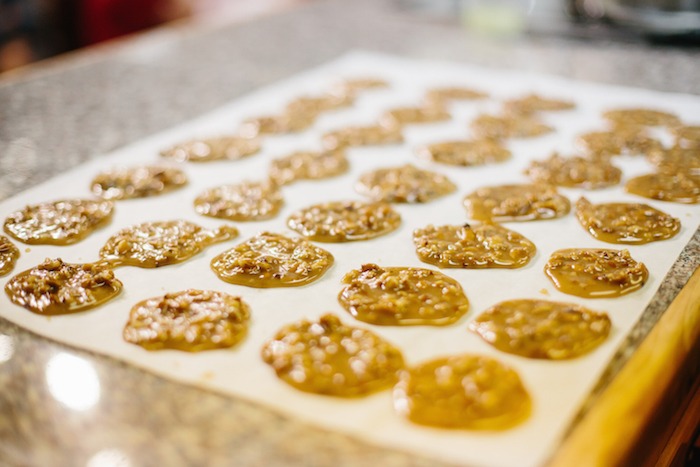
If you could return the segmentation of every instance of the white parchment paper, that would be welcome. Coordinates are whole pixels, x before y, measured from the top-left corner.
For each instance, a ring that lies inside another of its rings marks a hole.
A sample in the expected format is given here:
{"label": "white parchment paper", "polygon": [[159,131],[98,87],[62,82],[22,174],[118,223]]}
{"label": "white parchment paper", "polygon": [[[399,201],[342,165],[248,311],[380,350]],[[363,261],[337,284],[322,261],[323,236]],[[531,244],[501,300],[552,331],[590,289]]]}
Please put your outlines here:
{"label": "white parchment paper", "polygon": [[[646,106],[675,112],[688,124],[700,124],[700,97],[592,84],[528,73],[497,71],[459,64],[411,60],[358,51],[230,103],[220,109],[175,128],[134,143],[0,203],[0,218],[28,204],[64,198],[89,196],[89,180],[103,168],[159,162],[158,150],[188,138],[231,133],[244,118],[279,111],[288,100],[303,94],[318,94],[343,78],[365,76],[388,79],[391,89],[364,92],[354,107],[324,114],[313,128],[299,135],[267,137],[261,154],[241,161],[183,165],[191,181],[187,188],[156,198],[118,202],[113,223],[74,246],[20,246],[22,252],[15,273],[34,266],[47,257],[60,257],[69,262],[93,261],[105,240],[121,228],[140,222],[184,218],[212,228],[224,222],[196,215],[192,203],[196,195],[210,186],[264,178],[270,161],[296,150],[319,148],[322,132],[351,124],[372,123],[384,108],[418,102],[427,88],[438,85],[465,85],[491,93],[489,100],[453,104],[451,122],[408,127],[404,145],[350,149],[351,173],[329,180],[297,183],[283,189],[287,205],[275,220],[237,224],[242,236],[226,244],[215,245],[188,262],[155,270],[126,267],[115,271],[124,284],[123,294],[109,304],[82,314],[49,318],[36,315],[10,303],[5,294],[0,294],[0,315],[32,331],[55,340],[117,358],[172,379],[246,398],[295,417],[389,447],[468,465],[522,466],[543,464],[619,345],[639,318],[664,277],[700,223],[700,207],[644,200],[625,193],[621,186],[584,193],[592,201],[643,201],[681,219],[682,232],[671,240],[629,248],[633,257],[645,263],[650,271],[649,283],[636,293],[616,299],[585,300],[557,292],[541,271],[552,250],[569,247],[615,247],[592,239],[571,214],[558,220],[505,224],[536,242],[538,254],[527,267],[515,270],[444,270],[462,284],[472,305],[469,314],[449,327],[378,327],[356,322],[336,302],[342,275],[368,261],[387,266],[433,267],[419,262],[412,247],[412,229],[429,224],[458,224],[467,221],[461,199],[478,186],[528,181],[522,172],[530,160],[546,158],[554,150],[571,155],[577,133],[603,127],[600,111],[617,106]],[[393,412],[390,390],[354,401],[301,393],[279,381],[259,356],[261,345],[284,324],[303,318],[316,318],[328,310],[337,313],[344,322],[370,328],[402,349],[408,364],[417,364],[435,357],[469,352],[493,356],[517,369],[532,396],[535,405],[530,420],[513,429],[498,433],[439,430],[412,425]],[[285,226],[286,217],[294,210],[324,200],[361,199],[352,188],[360,173],[376,168],[410,163],[446,174],[460,187],[456,193],[424,205],[397,205],[404,221],[400,229],[387,236],[365,242],[320,245],[333,253],[336,264],[321,280],[302,288],[254,289],[223,283],[209,268],[210,259],[259,231],[268,230],[292,234]],[[488,307],[500,301],[517,298],[544,298],[578,303],[610,314],[614,326],[609,339],[593,353],[573,361],[557,362],[530,360],[496,351],[467,330],[467,323]],[[191,287],[218,290],[240,295],[252,306],[252,321],[247,339],[233,349],[190,354],[176,351],[149,352],[123,341],[121,333],[132,305],[146,298]],[[425,143],[468,136],[468,122],[480,112],[498,109],[499,101],[529,92],[575,100],[577,110],[546,114],[545,120],[556,127],[556,133],[539,138],[508,143],[515,157],[507,163],[477,168],[456,168],[422,161],[415,157],[415,148]],[[652,170],[643,158],[616,158],[627,179]],[[574,203],[583,190],[562,190]]]}

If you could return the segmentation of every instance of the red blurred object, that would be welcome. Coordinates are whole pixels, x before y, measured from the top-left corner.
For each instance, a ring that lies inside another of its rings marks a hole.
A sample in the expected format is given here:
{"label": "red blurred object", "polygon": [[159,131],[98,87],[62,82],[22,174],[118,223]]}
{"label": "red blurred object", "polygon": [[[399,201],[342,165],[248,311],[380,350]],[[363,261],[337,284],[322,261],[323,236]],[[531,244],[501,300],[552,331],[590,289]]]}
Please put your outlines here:
{"label": "red blurred object", "polygon": [[82,33],[81,41],[85,45],[92,44],[146,29],[177,18],[185,16],[188,12],[181,0],[82,0],[79,15],[79,22]]}

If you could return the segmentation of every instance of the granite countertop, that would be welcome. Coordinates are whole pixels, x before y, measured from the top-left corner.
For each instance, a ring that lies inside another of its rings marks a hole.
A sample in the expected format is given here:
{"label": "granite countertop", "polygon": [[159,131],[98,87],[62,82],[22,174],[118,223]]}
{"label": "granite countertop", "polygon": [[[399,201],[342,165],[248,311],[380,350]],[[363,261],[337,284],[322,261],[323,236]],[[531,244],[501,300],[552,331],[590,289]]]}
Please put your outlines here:
{"label": "granite countertop", "polygon": [[[411,57],[463,61],[483,65],[545,72],[590,81],[700,94],[700,53],[695,49],[668,49],[632,42],[584,41],[546,36],[524,36],[496,41],[470,35],[451,22],[430,21],[397,8],[398,2],[359,0],[315,2],[245,23],[218,25],[187,24],[166,28],[36,66],[25,71],[0,76],[0,201],[89,159],[212,110],[227,101],[358,48],[399,54]],[[4,465],[278,465],[437,465],[434,461],[375,447],[280,416],[256,405],[167,381],[109,358],[97,356],[48,341],[0,319],[0,463]],[[633,350],[700,263],[698,232],[674,267],[630,338]],[[56,372],[73,372],[90,383],[84,395],[78,394],[72,408],[53,397],[60,388],[50,375]],[[629,355],[619,354],[605,378],[612,376]]]}

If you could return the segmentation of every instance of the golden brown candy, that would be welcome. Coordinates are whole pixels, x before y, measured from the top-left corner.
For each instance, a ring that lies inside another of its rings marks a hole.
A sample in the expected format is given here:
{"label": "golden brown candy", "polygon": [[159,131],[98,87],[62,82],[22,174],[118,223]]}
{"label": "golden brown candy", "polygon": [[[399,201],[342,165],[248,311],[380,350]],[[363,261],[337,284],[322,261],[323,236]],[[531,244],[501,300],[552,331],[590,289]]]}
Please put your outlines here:
{"label": "golden brown candy", "polygon": [[401,107],[389,110],[381,117],[380,122],[388,126],[400,126],[412,124],[420,124],[440,122],[448,120],[452,117],[441,105],[427,105],[420,107]]}
{"label": "golden brown candy", "polygon": [[523,97],[506,101],[505,106],[506,111],[516,114],[531,114],[544,111],[557,111],[570,110],[576,107],[575,103],[571,101],[544,97],[536,94],[530,94]]}
{"label": "golden brown candy", "polygon": [[380,124],[366,126],[352,126],[331,131],[324,134],[322,138],[322,143],[325,148],[329,150],[333,150],[348,147],[359,146],[382,145],[399,143],[404,141],[400,126],[388,126]]}
{"label": "golden brown candy", "polygon": [[358,320],[377,325],[448,325],[460,319],[469,310],[469,303],[460,284],[453,279],[439,272],[421,268],[391,267],[383,268],[375,264],[363,264],[360,270],[353,270],[346,274],[342,281],[346,285],[340,293],[338,299],[342,306]]}
{"label": "golden brown candy", "polygon": [[558,360],[576,358],[589,352],[600,345],[608,336],[611,326],[611,322],[607,314],[595,312],[575,304],[538,300],[526,300],[522,299],[502,302],[488,309],[469,324],[469,329],[479,335],[486,341],[501,351],[530,358]]}
{"label": "golden brown candy", "polygon": [[469,217],[476,220],[501,222],[514,221],[526,221],[557,218],[563,216],[570,211],[570,201],[558,192],[554,187],[545,185],[525,185],[505,185],[480,188],[465,197],[464,202]]}
{"label": "golden brown candy", "polygon": [[120,293],[122,284],[105,263],[83,264],[73,264],[65,263],[60,259],[46,259],[43,263],[31,269],[20,273],[9,280],[5,287],[5,291],[12,302],[27,309],[32,312],[43,315],[60,315],[81,312],[98,306],[110,300]]}
{"label": "golden brown candy", "polygon": [[387,202],[404,203],[425,203],[454,192],[457,188],[447,177],[441,174],[417,168],[410,164],[403,166],[379,169],[363,174],[356,185],[356,190],[361,194],[368,196],[373,199]]}
{"label": "golden brown candy", "polygon": [[647,159],[658,168],[660,172],[673,175],[673,174],[682,173],[686,175],[700,175],[700,146],[693,148],[676,146],[668,149],[660,149],[649,153]]}
{"label": "golden brown candy", "polygon": [[691,148],[700,149],[700,124],[695,126],[683,126],[674,128],[673,132],[675,139],[676,146],[687,148]]}
{"label": "golden brown candy", "polygon": [[613,298],[633,292],[639,289],[646,283],[648,276],[648,271],[644,264],[635,261],[627,250],[599,249],[562,249],[554,252],[545,266],[545,272],[558,290],[568,294],[586,298]]}
{"label": "golden brown candy", "polygon": [[576,204],[576,216],[583,227],[594,237],[604,242],[622,244],[643,244],[655,241],[665,240],[676,235],[680,229],[680,220],[645,204],[635,203],[608,203],[593,205],[585,198],[580,198]]}
{"label": "golden brown candy", "polygon": [[591,131],[583,134],[579,135],[577,141],[588,155],[597,158],[607,158],[623,154],[624,150],[624,143],[618,134],[613,131]]}
{"label": "golden brown candy", "polygon": [[334,110],[352,105],[354,101],[354,95],[348,94],[335,94],[330,93],[320,96],[304,96],[294,99],[288,103],[285,109],[285,113],[292,116],[299,116],[313,118],[326,111]]}
{"label": "golden brown candy", "polygon": [[476,140],[449,141],[431,144],[418,150],[419,157],[436,162],[450,165],[461,166],[473,166],[506,161],[511,158],[511,152],[496,140],[486,139],[480,139]]}
{"label": "golden brown candy", "polygon": [[315,115],[295,115],[284,113],[280,115],[275,115],[255,117],[244,121],[239,130],[239,134],[245,138],[254,138],[263,135],[270,135],[302,132],[313,125],[315,121]]}
{"label": "golden brown candy", "polygon": [[567,187],[574,187],[588,189],[597,189],[609,187],[618,184],[621,178],[621,170],[605,160],[594,160],[581,157],[562,157],[555,153],[548,159],[540,161],[532,161],[525,172],[534,182]]}
{"label": "golden brown candy", "polygon": [[249,306],[238,297],[220,292],[190,289],[167,294],[142,301],[132,307],[129,319],[122,334],[126,341],[140,346],[148,350],[174,349],[192,352],[232,347],[240,341],[246,334],[250,313]]}
{"label": "golden brown candy", "polygon": [[276,216],[284,203],[283,196],[276,183],[267,180],[262,182],[245,181],[234,185],[224,185],[209,189],[199,195],[194,201],[195,211],[200,214],[211,217],[237,221],[253,221],[269,219]]}
{"label": "golden brown candy", "polygon": [[14,212],[7,217],[4,224],[4,230],[14,238],[24,243],[35,244],[70,245],[82,240],[95,230],[107,224],[111,221],[114,205],[111,201],[101,200],[69,199],[43,203],[36,205],[30,205],[19,211]]}
{"label": "golden brown candy", "polygon": [[431,360],[420,365],[400,372],[399,379],[393,390],[394,407],[397,412],[416,424],[455,429],[490,430],[500,430],[510,428],[524,421],[531,413],[531,400],[518,375],[514,370],[494,359],[485,356],[465,354]]}
{"label": "golden brown candy", "polygon": [[686,175],[682,173],[674,174],[654,173],[636,177],[629,180],[625,186],[625,190],[630,193],[647,198],[679,203],[696,204],[700,202],[700,175]]}
{"label": "golden brown candy", "polygon": [[95,195],[107,200],[116,200],[149,197],[159,195],[182,187],[188,183],[187,177],[182,170],[171,167],[147,166],[114,169],[99,173],[92,181],[91,190]]}
{"label": "golden brown candy", "polygon": [[185,161],[194,162],[204,162],[226,160],[235,160],[250,156],[259,152],[260,146],[259,142],[255,139],[233,136],[224,136],[211,138],[193,140],[181,143],[161,152],[161,156],[181,162]]}
{"label": "golden brown candy", "polygon": [[649,126],[665,126],[674,127],[680,125],[680,119],[674,114],[654,109],[640,108],[626,108],[624,109],[616,109],[607,111],[603,113],[603,117],[614,124],[626,125]]}
{"label": "golden brown candy", "polygon": [[289,155],[272,161],[269,174],[270,178],[280,185],[286,185],[298,180],[314,180],[334,177],[346,173],[349,169],[349,164],[344,152],[340,150],[322,152],[304,151],[296,152]]}
{"label": "golden brown candy", "polygon": [[0,235],[0,277],[4,276],[12,271],[18,258],[19,258],[20,254],[19,250],[7,237]]}
{"label": "golden brown candy", "polygon": [[343,242],[365,240],[384,235],[397,229],[401,222],[401,217],[388,203],[380,202],[343,201],[317,204],[295,212],[291,214],[287,221],[288,227],[311,240],[322,242]]}
{"label": "golden brown candy", "polygon": [[215,257],[211,262],[211,268],[221,280],[234,284],[262,288],[300,286],[317,280],[330,268],[334,260],[332,255],[327,251],[315,246],[305,239],[301,238],[292,238],[267,232],[263,232]]}
{"label": "golden brown candy", "polygon": [[537,137],[552,132],[553,128],[541,122],[533,116],[522,115],[498,116],[488,115],[484,114],[479,116],[471,122],[471,127],[475,135],[480,138],[494,139],[517,138],[528,138]]}
{"label": "golden brown candy", "polygon": [[455,100],[479,100],[487,98],[489,94],[469,88],[456,86],[452,86],[450,87],[444,87],[434,88],[427,91],[425,101],[430,105],[443,105]]}
{"label": "golden brown candy", "polygon": [[192,222],[181,220],[171,221],[147,222],[122,229],[116,234],[109,238],[100,251],[100,256],[114,266],[133,266],[145,268],[154,268],[174,264],[188,260],[209,245],[222,242],[234,238],[238,235],[238,230],[230,226],[223,226],[213,230],[207,230]]}
{"label": "golden brown candy", "polygon": [[304,320],[284,326],[262,349],[262,359],[273,368],[279,378],[297,389],[312,393],[342,397],[359,397],[388,388],[396,381],[396,372],[404,366],[403,356],[397,348],[370,331],[345,325],[333,314],[325,314],[316,322]]}
{"label": "golden brown candy", "polygon": [[631,124],[617,124],[611,130],[605,131],[593,131],[580,135],[578,141],[582,145],[588,156],[598,159],[605,159],[613,156],[624,155],[647,155],[655,151],[662,150],[663,146],[660,141],[650,136],[645,127]]}
{"label": "golden brown candy", "polygon": [[364,77],[360,77],[356,78],[349,78],[344,80],[335,86],[336,94],[344,95],[346,94],[355,95],[360,92],[368,90],[380,89],[389,87],[389,83],[387,81],[380,78]]}
{"label": "golden brown candy", "polygon": [[474,226],[467,224],[462,226],[448,225],[435,227],[431,225],[414,231],[413,238],[417,254],[421,261],[443,268],[462,268],[471,269],[494,268],[518,268],[527,264],[535,254],[536,248],[534,244],[519,233],[490,222],[486,222],[480,225]]}

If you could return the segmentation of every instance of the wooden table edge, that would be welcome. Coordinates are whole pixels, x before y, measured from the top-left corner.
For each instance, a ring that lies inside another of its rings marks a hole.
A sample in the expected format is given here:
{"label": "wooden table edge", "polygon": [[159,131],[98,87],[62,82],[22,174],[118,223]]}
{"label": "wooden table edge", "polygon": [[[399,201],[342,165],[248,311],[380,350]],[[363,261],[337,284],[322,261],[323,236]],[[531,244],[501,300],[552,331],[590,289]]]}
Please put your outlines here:
{"label": "wooden table edge", "polygon": [[[548,467],[593,466],[628,465],[633,451],[642,440],[645,431],[664,404],[664,399],[673,396],[682,398],[685,394],[668,394],[675,385],[675,392],[692,385],[698,374],[698,363],[700,359],[700,268],[698,268],[641,344],[638,349],[584,417],[574,428],[558,448],[548,463]],[[686,384],[676,384],[682,378]]]}

